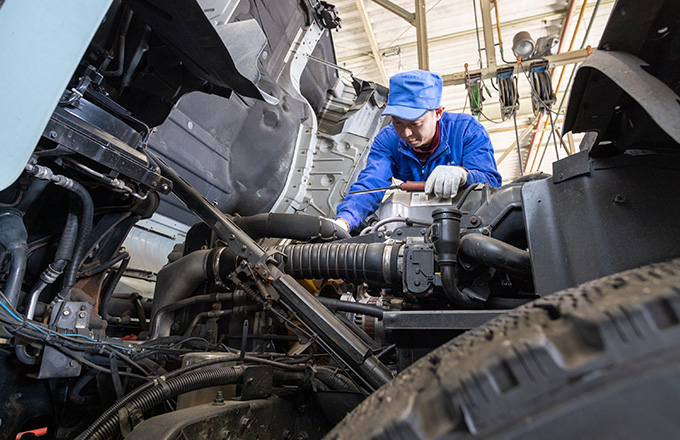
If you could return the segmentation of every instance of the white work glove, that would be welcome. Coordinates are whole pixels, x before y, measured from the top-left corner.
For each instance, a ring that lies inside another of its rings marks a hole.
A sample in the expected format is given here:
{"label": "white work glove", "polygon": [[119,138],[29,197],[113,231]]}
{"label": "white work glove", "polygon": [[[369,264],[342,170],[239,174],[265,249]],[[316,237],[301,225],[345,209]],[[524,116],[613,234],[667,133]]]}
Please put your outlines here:
{"label": "white work glove", "polygon": [[441,198],[453,198],[457,194],[459,187],[465,184],[467,180],[468,173],[464,168],[457,166],[440,165],[435,168],[426,181],[425,188],[425,193],[434,195]]}
{"label": "white work glove", "polygon": [[350,232],[350,228],[348,222],[345,220],[341,218],[336,218],[331,220],[340,227],[340,228],[348,233]]}

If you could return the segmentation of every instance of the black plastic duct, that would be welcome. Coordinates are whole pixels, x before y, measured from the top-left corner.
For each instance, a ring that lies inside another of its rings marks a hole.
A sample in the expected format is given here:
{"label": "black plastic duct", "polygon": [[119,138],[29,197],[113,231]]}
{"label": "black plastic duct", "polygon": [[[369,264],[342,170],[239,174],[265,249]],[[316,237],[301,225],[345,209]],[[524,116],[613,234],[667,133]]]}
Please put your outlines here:
{"label": "black plastic duct", "polygon": [[303,241],[309,241],[320,239],[325,241],[349,238],[349,234],[329,218],[298,214],[264,213],[245,217],[233,217],[232,221],[251,237],[255,240],[267,237],[286,238]]}
{"label": "black plastic duct", "polygon": [[469,234],[461,238],[458,253],[461,261],[472,261],[484,264],[520,278],[531,280],[531,261],[529,252],[515,247],[497,239],[487,236],[479,234]]}
{"label": "black plastic duct", "polygon": [[458,210],[454,208],[442,208],[436,210],[432,213],[433,221],[430,238],[435,248],[435,251],[438,257],[438,262],[440,270],[443,290],[449,300],[453,305],[467,308],[480,306],[457,288],[457,253],[460,241],[460,221],[462,213]]}

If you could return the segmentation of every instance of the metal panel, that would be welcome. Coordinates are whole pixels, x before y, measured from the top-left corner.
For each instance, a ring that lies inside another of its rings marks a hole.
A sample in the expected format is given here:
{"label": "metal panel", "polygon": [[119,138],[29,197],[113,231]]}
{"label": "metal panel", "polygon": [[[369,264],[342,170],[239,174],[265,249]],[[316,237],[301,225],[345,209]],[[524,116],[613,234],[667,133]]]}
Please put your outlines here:
{"label": "metal panel", "polygon": [[[28,160],[74,71],[111,3],[111,0],[92,1],[65,0],[57,2],[41,2],[39,6],[34,3],[20,0],[5,0],[0,8],[0,114],[0,132],[3,144],[3,159],[0,165],[0,191],[16,180]],[[66,22],[68,32],[63,31]]]}
{"label": "metal panel", "polygon": [[620,156],[604,159],[589,159],[586,151],[554,163],[555,178],[525,184],[521,189],[535,284],[537,293],[545,295],[588,281],[653,262],[663,261],[680,255],[680,234],[677,227],[680,222],[680,189],[677,184],[680,159],[662,155]]}
{"label": "metal panel", "polygon": [[383,324],[386,331],[403,330],[468,330],[483,324],[489,320],[507,312],[502,310],[489,310],[481,311],[462,310],[458,311],[414,311],[384,312]]}

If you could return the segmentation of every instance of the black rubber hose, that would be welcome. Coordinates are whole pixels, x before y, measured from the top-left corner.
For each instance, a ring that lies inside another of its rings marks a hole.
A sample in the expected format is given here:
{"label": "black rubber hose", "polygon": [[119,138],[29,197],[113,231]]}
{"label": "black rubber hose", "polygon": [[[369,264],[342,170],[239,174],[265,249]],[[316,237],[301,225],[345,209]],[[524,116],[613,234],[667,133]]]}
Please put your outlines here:
{"label": "black rubber hose", "polygon": [[375,317],[379,319],[383,319],[384,309],[374,305],[339,300],[331,298],[321,297],[317,297],[318,300],[328,308],[334,311],[341,311],[365,315]]}
{"label": "black rubber hose", "polygon": [[21,212],[14,209],[7,209],[0,212],[0,244],[7,252],[11,257],[11,262],[9,272],[5,286],[4,293],[6,297],[12,306],[16,307],[23,282],[25,272],[27,263],[27,254],[28,250],[27,239],[28,235],[23,221]]}
{"label": "black rubber hose", "polygon": [[73,207],[71,203],[69,203],[69,210],[61,238],[58,245],[54,260],[57,261],[66,260],[67,262],[71,260],[78,235],[78,229],[79,223],[77,214],[73,211]]}
{"label": "black rubber hose", "polygon": [[256,240],[267,237],[286,238],[303,241],[310,241],[316,239],[320,239],[325,241],[349,238],[349,234],[330,219],[321,217],[299,214],[264,213],[246,217],[235,217],[231,220],[252,238]]}
{"label": "black rubber hose", "polygon": [[358,281],[371,281],[381,283],[401,283],[401,275],[397,268],[399,246],[380,243],[322,243],[320,244],[295,244],[277,248],[287,256],[284,267],[285,272],[297,279],[314,278],[334,278]]}
{"label": "black rubber hose", "polygon": [[327,370],[323,369],[318,369],[315,373],[315,377],[329,387],[334,390],[342,391],[359,392],[359,390],[354,383],[353,383],[346,377],[342,375],[336,374]]}
{"label": "black rubber hose", "polygon": [[531,266],[531,260],[529,252],[510,245],[500,240],[487,236],[479,234],[469,234],[461,238],[458,254],[461,261],[472,261],[484,264],[520,278],[530,280],[532,275]]}
{"label": "black rubber hose", "polygon": [[72,184],[68,189],[80,199],[82,209],[80,218],[78,236],[71,261],[66,270],[64,278],[64,286],[59,294],[60,298],[66,300],[69,298],[71,289],[76,283],[78,270],[84,259],[92,227],[94,211],[94,207],[92,199],[88,191],[82,185],[72,180]]}
{"label": "black rubber hose", "polygon": [[440,271],[443,289],[446,296],[453,305],[467,309],[477,309],[482,307],[482,304],[475,302],[457,288],[457,278],[456,266],[449,264],[445,264],[440,266]]}
{"label": "black rubber hose", "polygon": [[78,234],[78,228],[79,222],[77,214],[73,210],[73,204],[69,203],[69,210],[62,235],[60,239],[54,259],[40,275],[40,280],[33,288],[28,296],[26,316],[29,319],[33,319],[40,294],[46,286],[51,285],[62,273],[73,257],[73,252]]}
{"label": "black rubber hose", "polygon": [[104,272],[123,260],[129,258],[130,256],[128,252],[121,252],[116,255],[106,262],[98,266],[85,269],[78,273],[78,277],[87,277],[95,275]]}
{"label": "black rubber hose", "polygon": [[[135,411],[145,413],[165,401],[178,395],[199,389],[215,386],[238,383],[242,377],[242,370],[229,367],[198,371],[193,372],[166,380],[164,383],[159,383],[141,392],[128,401],[125,407],[128,413]],[[99,426],[91,432],[86,431],[76,439],[80,440],[88,439],[97,440],[103,440],[116,437],[120,424],[120,412],[114,411]]]}
{"label": "black rubber hose", "polygon": [[81,215],[79,223],[78,237],[75,245],[72,258],[65,274],[63,287],[58,296],[58,300],[66,300],[69,298],[71,289],[75,284],[78,270],[84,258],[89,237],[92,227],[94,208],[90,194],[84,187],[74,180],[62,175],[54,174],[52,170],[46,167],[38,165],[29,162],[25,167],[26,173],[39,179],[50,181],[59,186],[66,189],[76,196],[80,202],[81,206]]}
{"label": "black rubber hose", "polygon": [[130,260],[129,254],[126,251],[127,256],[122,260],[118,270],[106,278],[106,286],[104,290],[101,294],[100,303],[100,309],[99,311],[102,318],[108,322],[120,322],[120,318],[111,316],[108,312],[108,305],[115,289],[126,269]]}

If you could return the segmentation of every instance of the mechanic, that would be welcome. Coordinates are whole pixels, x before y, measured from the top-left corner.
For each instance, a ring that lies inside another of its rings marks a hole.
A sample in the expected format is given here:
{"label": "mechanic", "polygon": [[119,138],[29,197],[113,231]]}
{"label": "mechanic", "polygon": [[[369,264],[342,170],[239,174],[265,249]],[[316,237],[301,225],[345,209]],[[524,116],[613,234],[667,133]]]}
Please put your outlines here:
{"label": "mechanic", "polygon": [[[425,192],[441,198],[454,198],[460,188],[476,183],[488,183],[495,187],[501,185],[501,177],[497,170],[493,149],[488,134],[481,124],[470,115],[446,112],[441,105],[443,82],[438,74],[422,70],[415,70],[396,74],[390,78],[388,103],[382,114],[392,116],[392,123],[381,130],[375,137],[368,156],[366,165],[349,192],[390,186],[392,177],[404,181],[426,181]],[[335,222],[349,232],[360,224],[365,217],[376,210],[384,195],[384,191],[349,195],[338,206]]]}

